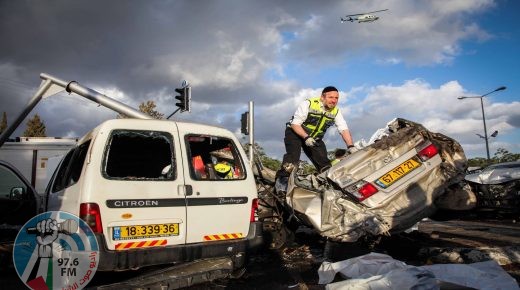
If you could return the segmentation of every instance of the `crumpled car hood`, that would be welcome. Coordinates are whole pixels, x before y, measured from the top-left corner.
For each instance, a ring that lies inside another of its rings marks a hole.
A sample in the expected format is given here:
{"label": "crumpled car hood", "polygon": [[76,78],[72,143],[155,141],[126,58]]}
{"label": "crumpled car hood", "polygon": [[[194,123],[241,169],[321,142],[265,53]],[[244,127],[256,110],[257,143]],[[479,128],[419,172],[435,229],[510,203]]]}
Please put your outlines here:
{"label": "crumpled car hood", "polygon": [[[388,123],[387,130],[388,134],[380,134],[380,139],[341,161],[326,172],[319,175],[299,175],[295,169],[289,179],[286,197],[286,202],[303,222],[315,228],[321,235],[337,241],[353,242],[366,235],[382,235],[406,230],[423,218],[432,214],[436,208],[434,202],[451,186],[459,183],[463,180],[465,171],[467,167],[467,161],[462,148],[458,142],[442,134],[430,132],[421,125],[404,119],[396,119]],[[381,168],[383,161],[382,155],[388,154],[390,159],[409,150],[419,141],[425,138],[429,139],[439,150],[442,162],[427,175],[407,188],[405,192],[392,196],[375,206],[371,207],[361,203],[341,189],[349,184],[349,179],[363,178],[364,174]]]}
{"label": "crumpled car hood", "polygon": [[478,173],[469,174],[465,176],[465,180],[476,183],[481,184],[498,184],[508,182],[514,180],[520,180],[520,162],[512,162],[502,163],[490,166]]}

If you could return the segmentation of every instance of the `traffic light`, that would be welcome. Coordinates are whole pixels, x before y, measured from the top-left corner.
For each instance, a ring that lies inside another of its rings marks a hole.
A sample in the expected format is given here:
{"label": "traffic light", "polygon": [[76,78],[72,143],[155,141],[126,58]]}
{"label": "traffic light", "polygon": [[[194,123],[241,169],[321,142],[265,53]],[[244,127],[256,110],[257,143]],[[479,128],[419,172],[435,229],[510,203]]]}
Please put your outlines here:
{"label": "traffic light", "polygon": [[249,112],[246,112],[241,115],[241,133],[246,134],[244,135],[249,135]]}
{"label": "traffic light", "polygon": [[181,112],[185,112],[186,111],[191,112],[190,101],[191,103],[191,87],[187,86],[183,86],[185,87],[175,89],[175,92],[179,94],[175,96],[175,99],[179,100],[176,104],[176,106],[180,108]]}

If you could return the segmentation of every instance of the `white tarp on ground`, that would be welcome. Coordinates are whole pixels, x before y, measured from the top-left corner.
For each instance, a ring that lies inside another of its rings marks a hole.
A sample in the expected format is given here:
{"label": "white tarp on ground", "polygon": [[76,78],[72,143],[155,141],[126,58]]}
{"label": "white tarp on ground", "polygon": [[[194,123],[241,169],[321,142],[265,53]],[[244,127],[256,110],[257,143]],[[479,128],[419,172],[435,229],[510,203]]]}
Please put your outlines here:
{"label": "white tarp on ground", "polygon": [[[371,253],[335,263],[323,262],[318,270],[319,278],[319,284],[328,284],[325,289],[332,290],[366,290],[439,289],[439,281],[446,282],[476,289],[520,289],[515,279],[505,272],[494,260],[470,264],[441,264],[422,266],[410,266],[385,254]],[[331,283],[338,272],[349,280]]]}

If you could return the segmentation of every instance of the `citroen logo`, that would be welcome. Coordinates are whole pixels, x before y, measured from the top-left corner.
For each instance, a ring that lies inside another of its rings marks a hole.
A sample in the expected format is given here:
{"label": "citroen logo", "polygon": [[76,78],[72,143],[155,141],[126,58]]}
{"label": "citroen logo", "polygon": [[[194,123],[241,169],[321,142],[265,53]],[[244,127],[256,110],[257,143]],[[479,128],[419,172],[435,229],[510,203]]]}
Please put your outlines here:
{"label": "citroen logo", "polygon": [[389,155],[388,155],[384,157],[383,160],[384,163],[387,164],[393,161],[392,157]]}

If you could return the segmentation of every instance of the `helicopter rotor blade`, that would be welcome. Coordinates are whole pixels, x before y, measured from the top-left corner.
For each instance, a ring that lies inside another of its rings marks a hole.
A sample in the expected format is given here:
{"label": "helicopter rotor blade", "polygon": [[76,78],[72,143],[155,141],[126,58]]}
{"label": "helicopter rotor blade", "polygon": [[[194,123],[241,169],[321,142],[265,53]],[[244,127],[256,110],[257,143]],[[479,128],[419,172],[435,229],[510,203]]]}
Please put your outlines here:
{"label": "helicopter rotor blade", "polygon": [[364,13],[367,14],[374,13],[386,11],[389,9],[384,9],[382,10],[375,11]]}
{"label": "helicopter rotor blade", "polygon": [[381,12],[389,10],[387,9],[382,9],[384,10],[379,10],[370,12],[355,14],[345,15],[345,17],[358,16],[365,15],[367,14]]}
{"label": "helicopter rotor blade", "polygon": [[358,16],[366,14],[367,13],[359,13],[361,14],[357,14],[345,15],[345,17],[356,16]]}

